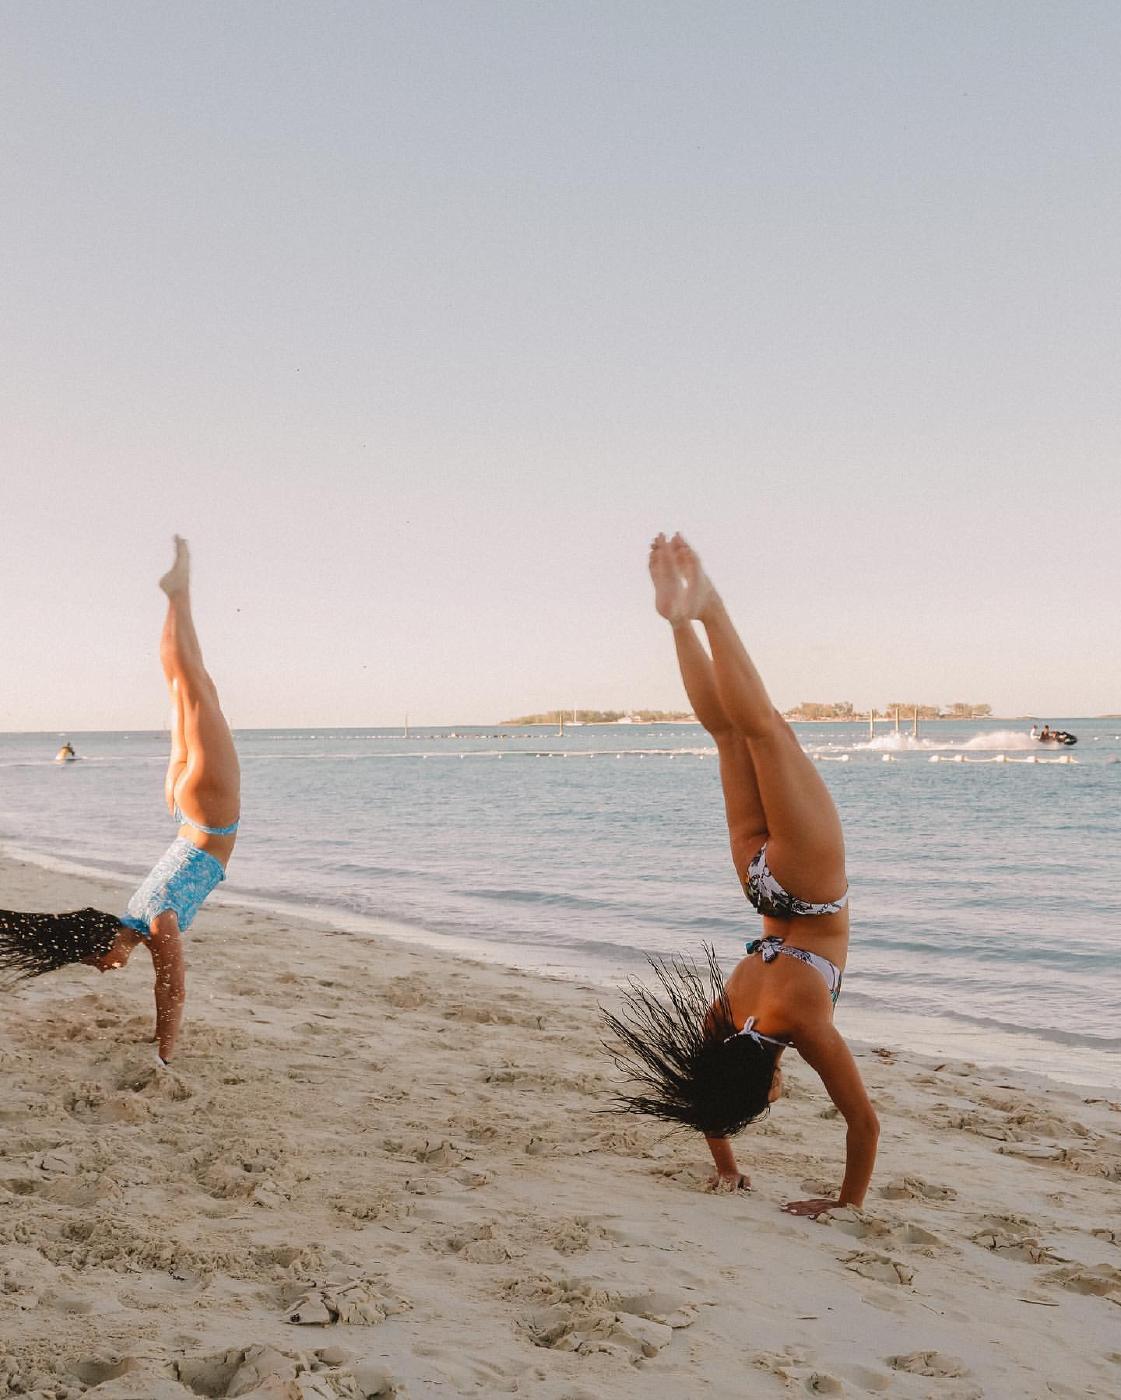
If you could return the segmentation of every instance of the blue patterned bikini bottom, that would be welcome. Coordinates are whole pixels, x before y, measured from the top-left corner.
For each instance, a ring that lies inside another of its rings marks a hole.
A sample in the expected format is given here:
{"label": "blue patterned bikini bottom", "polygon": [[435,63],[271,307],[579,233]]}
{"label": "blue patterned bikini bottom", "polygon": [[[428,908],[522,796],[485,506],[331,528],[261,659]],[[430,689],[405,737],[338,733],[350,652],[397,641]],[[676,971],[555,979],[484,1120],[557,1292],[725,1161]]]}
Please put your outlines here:
{"label": "blue patterned bikini bottom", "polygon": [[129,900],[126,913],[121,919],[122,923],[147,937],[153,920],[160,914],[169,911],[176,913],[180,932],[187,930],[205,899],[226,877],[224,868],[216,858],[184,838],[176,838]]}

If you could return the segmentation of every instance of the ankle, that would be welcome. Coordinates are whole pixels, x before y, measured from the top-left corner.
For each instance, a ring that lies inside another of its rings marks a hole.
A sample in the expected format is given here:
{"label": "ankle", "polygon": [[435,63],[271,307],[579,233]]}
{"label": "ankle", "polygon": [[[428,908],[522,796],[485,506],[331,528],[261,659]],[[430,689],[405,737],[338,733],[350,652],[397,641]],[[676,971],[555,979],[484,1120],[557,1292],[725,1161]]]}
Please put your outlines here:
{"label": "ankle", "polygon": [[699,612],[697,620],[707,627],[728,617],[721,596],[712,588]]}

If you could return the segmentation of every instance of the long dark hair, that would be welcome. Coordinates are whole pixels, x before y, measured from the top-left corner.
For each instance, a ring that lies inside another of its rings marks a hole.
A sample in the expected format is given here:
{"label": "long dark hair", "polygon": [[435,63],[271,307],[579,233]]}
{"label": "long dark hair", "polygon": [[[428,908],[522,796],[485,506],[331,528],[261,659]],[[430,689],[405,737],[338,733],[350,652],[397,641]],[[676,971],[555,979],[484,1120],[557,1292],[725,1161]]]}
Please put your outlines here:
{"label": "long dark hair", "polygon": [[650,959],[662,997],[632,978],[624,994],[620,1014],[602,1013],[613,1040],[604,1044],[627,1079],[638,1085],[639,1093],[617,1095],[616,1106],[625,1112],[648,1115],[700,1131],[710,1137],[729,1137],[766,1114],[778,1048],[737,1033],[715,949],[705,944],[703,966],[681,957]]}
{"label": "long dark hair", "polygon": [[119,918],[91,907],[57,914],[0,910],[0,979],[10,983],[32,978],[91,957],[99,957],[108,952],[122,926]]}

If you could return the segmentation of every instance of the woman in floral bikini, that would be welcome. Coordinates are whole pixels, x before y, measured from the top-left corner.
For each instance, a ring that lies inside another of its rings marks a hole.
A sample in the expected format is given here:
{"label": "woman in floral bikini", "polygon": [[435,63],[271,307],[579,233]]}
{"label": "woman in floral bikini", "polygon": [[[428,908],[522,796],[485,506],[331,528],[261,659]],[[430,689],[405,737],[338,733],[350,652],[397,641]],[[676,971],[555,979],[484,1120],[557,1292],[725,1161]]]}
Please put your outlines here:
{"label": "woman in floral bikini", "polygon": [[[671,624],[682,679],[695,714],[717,746],[733,863],[748,898],[763,918],[763,937],[748,943],[746,954],[725,980],[710,949],[704,972],[681,958],[654,963],[664,998],[636,986],[625,996],[620,1015],[607,1017],[620,1046],[618,1063],[638,1085],[639,1092],[622,1098],[624,1108],[697,1129],[704,1134],[715,1164],[714,1185],[733,1190],[750,1185],[731,1148],[731,1136],[765,1114],[782,1093],[781,1055],[791,1046],[816,1070],[847,1124],[845,1172],[836,1198],[790,1202],[783,1209],[810,1217],[842,1204],[862,1205],[876,1158],[878,1122],[852,1053],[832,1022],[850,941],[843,833],[836,808],[816,768],[774,706],[699,559],[681,536],[656,537],[649,558],[657,611]],[[711,658],[696,633],[695,621],[705,629]]]}

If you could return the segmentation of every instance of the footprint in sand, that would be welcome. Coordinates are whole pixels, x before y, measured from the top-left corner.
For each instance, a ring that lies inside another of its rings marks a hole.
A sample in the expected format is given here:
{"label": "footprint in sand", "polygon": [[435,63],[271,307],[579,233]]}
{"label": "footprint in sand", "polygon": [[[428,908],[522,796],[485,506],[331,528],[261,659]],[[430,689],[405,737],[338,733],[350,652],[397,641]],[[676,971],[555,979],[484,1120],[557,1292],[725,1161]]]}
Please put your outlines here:
{"label": "footprint in sand", "polygon": [[671,1342],[675,1328],[690,1325],[693,1313],[677,1304],[663,1319],[626,1310],[624,1300],[645,1308],[653,1295],[636,1295],[627,1300],[589,1283],[543,1277],[515,1282],[504,1289],[506,1296],[531,1306],[517,1319],[518,1330],[536,1346],[584,1355],[605,1354],[632,1363],[653,1357]]}
{"label": "footprint in sand", "polygon": [[854,1362],[842,1362],[835,1367],[842,1380],[849,1382],[863,1392],[870,1394],[889,1392],[893,1385],[893,1378],[890,1372],[877,1370]]}
{"label": "footprint in sand", "polygon": [[863,1277],[888,1284],[909,1286],[914,1280],[914,1271],[905,1264],[885,1254],[869,1251],[859,1251],[842,1257],[840,1261],[849,1270]]}
{"label": "footprint in sand", "polygon": [[217,1398],[242,1397],[246,1400],[337,1400],[341,1397],[386,1398],[400,1394],[389,1370],[379,1360],[356,1358],[354,1353],[335,1346],[293,1356],[267,1345],[255,1345],[196,1358],[184,1359],[175,1365],[179,1382],[188,1388],[184,1394]]}
{"label": "footprint in sand", "polygon": [[1041,1242],[1037,1232],[1030,1227],[1032,1223],[1017,1217],[993,1217],[984,1221],[982,1229],[970,1236],[972,1242],[988,1250],[1006,1257],[1018,1259],[1033,1264],[1058,1263],[1065,1262],[1063,1258]]}
{"label": "footprint in sand", "polygon": [[945,1242],[939,1236],[912,1222],[889,1222],[871,1215],[857,1208],[849,1206],[832,1211],[822,1218],[835,1228],[857,1239],[874,1240],[886,1244],[913,1246],[930,1256],[936,1248],[945,1247]]}
{"label": "footprint in sand", "polygon": [[959,1378],[969,1374],[968,1369],[960,1358],[947,1355],[934,1350],[886,1357],[886,1363],[894,1370],[931,1378]]}
{"label": "footprint in sand", "polygon": [[928,1201],[951,1201],[957,1199],[957,1192],[954,1188],[927,1182],[918,1177],[907,1176],[900,1178],[896,1178],[879,1189],[879,1194],[887,1200],[918,1199]]}
{"label": "footprint in sand", "polygon": [[142,1370],[146,1364],[143,1359],[130,1356],[109,1358],[93,1356],[79,1359],[70,1363],[71,1371],[83,1384],[92,1388],[102,1387],[109,1382]]}
{"label": "footprint in sand", "polygon": [[1080,1294],[1104,1297],[1113,1302],[1121,1303],[1121,1271],[1106,1263],[1091,1266],[1072,1264],[1054,1271],[1044,1277],[1046,1282]]}
{"label": "footprint in sand", "polygon": [[400,1010],[416,1010],[429,1005],[436,999],[433,989],[414,978],[395,979],[380,994],[381,999]]}
{"label": "footprint in sand", "polygon": [[411,1305],[406,1299],[391,1294],[384,1282],[365,1277],[343,1282],[326,1282],[307,1291],[285,1310],[285,1320],[292,1324],[304,1326],[353,1325],[377,1325],[389,1316],[407,1311]]}
{"label": "footprint in sand", "polygon": [[[801,1392],[811,1395],[844,1395],[845,1389],[842,1379],[830,1373],[816,1369],[807,1369],[808,1364],[804,1354],[790,1346],[781,1353],[761,1352],[754,1355],[751,1359],[753,1367],[773,1375],[787,1387],[798,1381]],[[875,1389],[884,1389],[882,1385]]]}
{"label": "footprint in sand", "polygon": [[513,1259],[524,1257],[526,1251],[503,1236],[491,1222],[475,1224],[443,1241],[443,1247],[460,1258],[472,1263],[489,1264],[503,1263]]}
{"label": "footprint in sand", "polygon": [[795,1379],[797,1372],[805,1366],[806,1359],[804,1354],[792,1347],[788,1347],[782,1352],[757,1352],[751,1356],[751,1365],[757,1369],[766,1372],[787,1383]]}
{"label": "footprint in sand", "polygon": [[410,1213],[412,1205],[399,1200],[394,1188],[382,1185],[344,1191],[327,1198],[331,1209],[344,1216],[357,1221],[397,1220]]}

